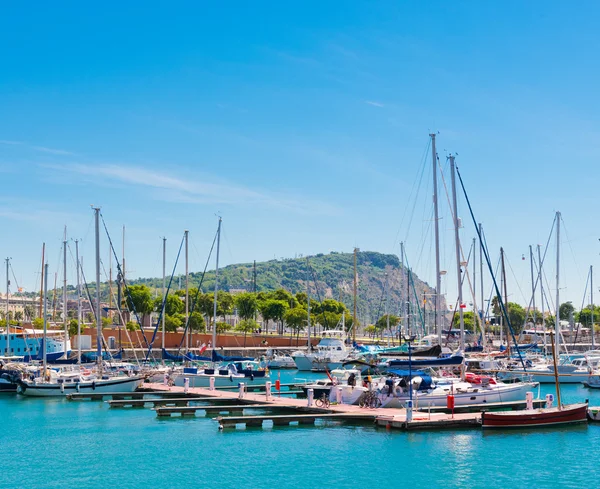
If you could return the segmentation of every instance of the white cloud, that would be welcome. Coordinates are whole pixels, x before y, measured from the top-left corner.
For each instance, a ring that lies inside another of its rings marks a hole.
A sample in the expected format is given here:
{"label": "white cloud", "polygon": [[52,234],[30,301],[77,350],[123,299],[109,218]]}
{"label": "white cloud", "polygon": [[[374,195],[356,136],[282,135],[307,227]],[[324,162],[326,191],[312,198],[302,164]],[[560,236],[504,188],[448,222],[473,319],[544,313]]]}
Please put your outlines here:
{"label": "white cloud", "polygon": [[271,193],[265,193],[232,183],[224,182],[212,182],[205,178],[201,181],[191,178],[177,177],[172,171],[168,173],[164,171],[152,170],[138,166],[109,164],[64,164],[62,165],[42,165],[48,168],[79,176],[88,177],[86,184],[92,183],[107,185],[126,185],[152,188],[161,192],[152,193],[154,197],[164,201],[197,204],[251,204],[290,209],[301,213],[336,214],[338,210],[328,204],[320,202],[312,202],[305,199],[296,199],[284,198]]}
{"label": "white cloud", "polygon": [[381,108],[385,107],[385,105],[383,103],[375,101],[366,100],[365,103],[369,105]]}
{"label": "white cloud", "polygon": [[4,140],[0,140],[0,144],[9,145],[17,145],[40,152],[63,156],[68,155],[75,155],[75,153],[65,150],[40,146],[32,145],[19,141]]}

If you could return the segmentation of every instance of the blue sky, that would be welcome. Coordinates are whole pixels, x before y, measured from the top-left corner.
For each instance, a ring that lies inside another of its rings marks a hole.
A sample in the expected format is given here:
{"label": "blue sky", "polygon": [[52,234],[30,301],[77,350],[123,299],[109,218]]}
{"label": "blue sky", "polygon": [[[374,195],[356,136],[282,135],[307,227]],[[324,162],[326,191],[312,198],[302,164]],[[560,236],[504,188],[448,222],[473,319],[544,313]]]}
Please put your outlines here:
{"label": "blue sky", "polygon": [[[5,231],[1,254],[12,257],[18,283],[30,291],[39,285],[41,242],[47,242],[50,271],[57,271],[64,224],[70,238],[81,238],[87,274],[92,275],[93,235],[91,204],[100,206],[114,239],[120,242],[121,225],[127,225],[127,256],[133,276],[160,276],[162,235],[168,238],[170,269],[184,229],[190,229],[190,269],[202,269],[220,212],[224,221],[222,264],[353,249],[399,253],[399,240],[405,240],[410,263],[421,277],[434,284],[431,230],[431,171],[428,164],[418,187],[430,131],[438,131],[438,153],[445,168],[446,154],[454,151],[478,219],[483,222],[494,261],[503,245],[511,268],[507,271],[511,300],[528,301],[528,244],[546,243],[555,211],[561,210],[565,224],[561,297],[581,306],[588,265],[599,265],[600,235],[595,229],[599,110],[596,57],[600,38],[596,24],[600,8],[596,2],[485,2],[233,2],[223,5],[195,2],[170,4],[147,2],[105,2],[96,6],[78,2],[6,4],[0,19],[0,179],[0,222]],[[450,300],[456,295],[454,253],[446,196],[442,194],[442,267],[448,271],[443,288]],[[465,225],[461,235],[466,247],[475,234],[462,201],[459,209]],[[545,270],[553,287],[553,259]]]}

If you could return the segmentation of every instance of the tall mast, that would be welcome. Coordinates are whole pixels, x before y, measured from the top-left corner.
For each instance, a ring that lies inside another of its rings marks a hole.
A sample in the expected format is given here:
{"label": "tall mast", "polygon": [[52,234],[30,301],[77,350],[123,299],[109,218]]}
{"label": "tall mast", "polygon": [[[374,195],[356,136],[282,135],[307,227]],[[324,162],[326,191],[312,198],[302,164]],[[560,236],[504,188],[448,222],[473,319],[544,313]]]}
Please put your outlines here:
{"label": "tall mast", "polygon": [[45,270],[45,243],[43,243],[42,252],[42,271],[40,287],[40,296],[39,313],[39,317],[42,317],[43,311],[43,298],[44,278],[46,273]]}
{"label": "tall mast", "polygon": [[253,269],[253,292],[256,293],[257,291],[257,279],[256,264],[256,260],[254,260]]}
{"label": "tall mast", "polygon": [[[472,285],[473,295],[473,309],[474,327],[474,331],[476,331],[478,319],[477,320],[477,315],[476,302],[477,304],[476,295],[476,275],[477,271],[476,264],[476,238],[473,238],[472,243],[473,265],[473,281]],[[481,332],[484,329],[481,327]],[[480,327],[482,325],[480,322]],[[483,343],[483,337],[482,340]]]}
{"label": "tall mast", "polygon": [[125,252],[125,225],[123,225],[122,230],[122,279],[123,283],[125,283],[126,277],[126,273]]}
{"label": "tall mast", "polygon": [[546,342],[547,344],[546,337],[545,321],[544,300],[544,293],[542,277],[542,264],[541,251],[541,247],[538,243],[537,247],[538,261],[539,266],[538,279],[540,284],[541,300],[542,329],[544,337],[544,356],[546,353]]}
{"label": "tall mast", "polygon": [[[189,324],[189,272],[188,251],[189,231],[185,229],[184,233],[185,241],[185,312],[186,324]],[[189,326],[186,332],[186,352],[189,351],[190,345],[190,337]]]}
{"label": "tall mast", "polygon": [[81,296],[80,273],[80,264],[79,259],[78,244],[79,240],[75,240],[76,252],[76,258],[77,280],[77,313],[78,335],[78,351],[77,355],[78,363],[79,365],[81,362],[81,321],[82,317],[81,302]]}
{"label": "tall mast", "polygon": [[309,259],[307,256],[306,261],[307,266],[306,273],[306,283],[307,305],[307,314],[308,334],[307,336],[309,351],[311,347],[311,329],[310,306],[310,301],[309,278]]}
{"label": "tall mast", "polygon": [[[480,256],[480,288],[481,300],[480,304],[481,310],[481,314],[480,318],[482,323],[482,329],[485,333],[485,313],[484,306],[485,308],[484,295],[483,272],[483,244],[480,239],[480,250],[479,248]],[[483,238],[483,232],[482,225],[483,224],[479,223],[479,235]],[[484,345],[485,343],[485,337],[484,339]]]}
{"label": "tall mast", "polygon": [[5,353],[7,356],[10,355],[10,331],[9,308],[9,288],[10,284],[9,275],[9,260],[8,256],[5,261],[6,261],[6,336],[7,340],[6,343],[6,351]]}
{"label": "tall mast", "polygon": [[163,282],[162,287],[163,307],[161,312],[162,320],[162,350],[166,349],[165,348],[165,331],[166,333],[165,324],[165,317],[166,295],[165,297],[166,291],[166,237],[163,237]]}
{"label": "tall mast", "polygon": [[536,320],[536,316],[535,293],[534,271],[533,262],[533,250],[531,245],[529,245],[530,255],[530,268],[531,272],[532,294],[532,300],[533,314],[533,318],[534,330],[535,328]]}
{"label": "tall mast", "polygon": [[219,216],[217,235],[217,246],[216,261],[215,278],[214,295],[213,314],[214,318],[213,337],[213,350],[216,351],[217,329],[217,309],[218,287],[219,258],[220,244],[220,239],[222,218]]}
{"label": "tall mast", "polygon": [[555,327],[556,343],[556,350],[557,354],[560,354],[560,319],[559,315],[560,305],[560,284],[559,280],[560,260],[560,225],[561,215],[560,211],[556,211],[556,247],[557,251],[556,262],[556,305],[555,303],[556,311]]}
{"label": "tall mast", "polygon": [[452,194],[453,196],[454,222],[457,269],[458,292],[460,325],[460,350],[464,352],[464,325],[463,306],[462,283],[462,275],[460,255],[459,223],[457,204],[457,199],[455,177],[455,156],[449,156],[451,169]]}
{"label": "tall mast", "polygon": [[353,293],[353,297],[354,301],[353,308],[353,323],[352,327],[353,335],[352,333],[353,341],[353,345],[356,341],[356,330],[358,326],[357,317],[357,285],[358,280],[357,273],[357,254],[359,250],[358,248],[354,248],[354,270]]}
{"label": "tall mast", "polygon": [[440,255],[439,250],[439,227],[438,204],[437,166],[436,139],[436,134],[430,134],[432,146],[433,179],[434,192],[433,202],[434,200],[434,218],[436,265],[436,292],[434,298],[435,309],[434,316],[434,322],[438,337],[438,344],[442,345],[442,325],[439,316],[441,285]]}
{"label": "tall mast", "polygon": [[68,355],[67,348],[68,334],[67,311],[67,240],[66,236],[67,234],[67,230],[66,225],[64,230],[63,249],[63,315],[64,337],[64,356],[66,359]]}
{"label": "tall mast", "polygon": [[[402,300],[402,288],[400,285],[401,312],[401,325],[400,330],[404,325],[404,330],[407,335],[408,331],[406,327],[406,304],[404,300]],[[400,241],[401,257],[401,278],[404,283],[406,288],[406,281],[403,280],[405,275],[405,271],[404,248],[404,243]],[[399,341],[401,337],[400,335]]]}
{"label": "tall mast", "polygon": [[386,327],[388,335],[388,345],[389,347],[390,338],[389,333],[390,335],[390,330],[389,311],[388,307],[389,291],[388,281],[389,279],[387,271],[385,274],[385,289],[386,287],[385,294],[386,292],[385,301],[385,307],[386,323]]}
{"label": "tall mast", "polygon": [[47,358],[47,346],[46,342],[47,330],[47,284],[48,268],[48,264],[44,264],[44,275],[42,301],[43,299],[43,363],[43,377],[46,378]]}
{"label": "tall mast", "polygon": [[595,342],[594,319],[594,314],[593,283],[593,266],[590,266],[590,289],[591,311],[591,334],[592,350],[596,349],[595,348]]}
{"label": "tall mast", "polygon": [[[502,262],[502,274],[503,278],[504,298],[504,302],[507,314],[509,309],[508,303],[507,284],[506,275],[506,271],[504,259],[504,253],[503,248],[501,248]],[[506,321],[507,330],[506,331],[507,345],[510,345],[510,332],[508,328],[509,324],[508,318]]]}
{"label": "tall mast", "polygon": [[95,216],[95,234],[96,282],[96,315],[97,337],[97,363],[101,371],[102,363],[102,320],[100,298],[100,239],[99,216],[100,208],[94,208]]}

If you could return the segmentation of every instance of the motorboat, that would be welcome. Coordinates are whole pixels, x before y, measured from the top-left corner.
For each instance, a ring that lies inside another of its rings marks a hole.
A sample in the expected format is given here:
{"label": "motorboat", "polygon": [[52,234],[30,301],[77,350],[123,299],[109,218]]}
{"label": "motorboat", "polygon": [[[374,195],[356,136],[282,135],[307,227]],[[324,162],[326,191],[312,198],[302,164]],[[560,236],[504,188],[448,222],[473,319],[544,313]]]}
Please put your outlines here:
{"label": "motorboat", "polygon": [[47,330],[45,341],[43,337],[44,331],[31,328],[22,328],[17,331],[15,327],[11,325],[10,334],[7,334],[6,328],[0,331],[0,354],[5,354],[19,359],[22,361],[43,360],[44,341],[46,345],[46,353],[47,361],[51,363],[61,358],[67,358],[71,352],[71,346],[70,339],[67,337],[65,342],[64,331],[60,330]]}
{"label": "motorboat", "polygon": [[[591,373],[600,367],[600,356],[587,356],[589,357],[577,358],[568,363],[561,364],[557,366],[558,379],[559,383],[580,383],[587,382]],[[540,383],[555,383],[555,375],[553,363],[545,363],[533,364],[526,369],[520,368],[509,368],[498,371],[497,377],[502,380],[508,380],[518,378],[527,378]]]}
{"label": "motorboat", "polygon": [[346,342],[346,332],[342,330],[331,330],[323,332],[323,336],[313,351],[298,351],[293,353],[292,357],[299,371],[323,371],[341,367],[343,361],[347,359],[352,351],[352,349],[347,347]]}
{"label": "motorboat", "polygon": [[296,369],[297,367],[295,362],[291,355],[284,353],[283,354],[273,350],[267,350],[266,354],[265,361],[266,366],[270,369]]}
{"label": "motorboat", "polygon": [[337,402],[337,391],[341,389],[341,402],[344,404],[358,404],[359,399],[362,394],[369,389],[359,369],[335,369],[330,372],[328,378],[318,380],[315,382],[299,386],[307,396],[308,389],[313,389],[313,397],[316,399],[326,396],[333,402]]}
{"label": "motorboat", "polygon": [[544,427],[587,422],[588,413],[588,403],[576,403],[578,404],[565,405],[547,408],[531,409],[516,411],[494,412],[482,412],[482,427],[499,429],[506,428],[521,428]]}
{"label": "motorboat", "polygon": [[268,369],[262,368],[258,362],[250,361],[231,362],[225,366],[195,367],[184,367],[180,370],[174,370],[172,374],[173,383],[177,386],[185,386],[185,380],[189,379],[189,387],[210,387],[210,379],[214,377],[214,387],[237,387],[240,382],[246,385],[265,385],[270,378]]}

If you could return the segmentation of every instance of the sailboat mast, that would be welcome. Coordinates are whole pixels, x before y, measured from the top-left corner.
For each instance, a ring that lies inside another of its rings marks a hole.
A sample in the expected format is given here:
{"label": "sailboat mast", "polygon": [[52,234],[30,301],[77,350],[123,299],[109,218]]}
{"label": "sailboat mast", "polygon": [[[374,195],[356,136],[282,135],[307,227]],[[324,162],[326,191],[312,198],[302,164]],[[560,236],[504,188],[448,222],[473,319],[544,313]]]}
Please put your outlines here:
{"label": "sailboat mast", "polygon": [[95,216],[95,237],[96,281],[96,312],[97,340],[97,362],[100,369],[102,365],[102,320],[100,298],[100,240],[99,217],[100,208],[94,208]]}
{"label": "sailboat mast", "polygon": [[556,350],[559,355],[560,353],[560,285],[559,278],[560,262],[560,225],[561,215],[558,210],[556,213],[556,247],[557,251],[556,264],[556,305],[555,303],[556,311],[555,328],[556,342]]}
{"label": "sailboat mast", "polygon": [[213,314],[214,318],[213,337],[213,351],[216,351],[217,329],[217,310],[218,288],[218,282],[219,262],[220,242],[220,238],[222,218],[220,216],[219,218],[217,234],[217,246],[216,261],[215,278],[214,295]]}
{"label": "sailboat mast", "polygon": [[78,350],[77,354],[78,364],[82,363],[81,362],[81,326],[82,312],[81,295],[80,272],[80,265],[78,248],[78,244],[79,240],[75,240],[76,254],[77,283],[77,313],[78,335]]}
{"label": "sailboat mast", "polygon": [[10,330],[9,307],[9,288],[10,284],[9,275],[9,260],[8,256],[5,261],[6,261],[6,339],[7,337],[6,344],[6,349],[5,353],[8,357],[10,354]]}
{"label": "sailboat mast", "polygon": [[45,271],[45,243],[43,243],[42,250],[42,271],[40,287],[40,296],[39,313],[39,317],[41,317],[43,312],[43,294]]}
{"label": "sailboat mast", "polygon": [[47,282],[48,268],[48,264],[44,264],[44,271],[43,292],[42,296],[43,304],[43,374],[44,379],[47,366],[47,346],[46,342],[47,332]]}
{"label": "sailboat mast", "polygon": [[310,301],[309,278],[309,259],[307,256],[306,261],[307,266],[306,273],[306,283],[307,305],[307,316],[308,332],[307,337],[309,351],[311,346],[311,329],[310,306]]}
{"label": "sailboat mast", "polygon": [[[406,327],[406,303],[402,299],[402,288],[400,287],[401,311],[401,331],[404,325],[404,330],[407,335],[408,331]],[[401,259],[401,278],[404,282],[406,287],[406,281],[403,280],[405,271],[404,248],[404,243],[400,241]],[[400,335],[399,341],[401,337]]]}
{"label": "sailboat mast", "polygon": [[[500,251],[501,253],[502,280],[502,285],[504,292],[504,302],[507,313],[508,311],[508,300],[507,291],[506,274],[503,248],[501,247]],[[507,341],[507,348],[510,352],[510,335],[508,329],[508,319],[506,319],[507,327],[506,335]],[[501,330],[504,328],[502,323]],[[502,289],[501,287],[500,293],[502,293]]]}
{"label": "sailboat mast", "polygon": [[353,291],[353,323],[352,327],[353,331],[353,345],[356,341],[356,330],[358,326],[357,313],[357,283],[358,279],[357,274],[357,254],[359,250],[358,248],[354,248],[354,262]]}
{"label": "sailboat mast", "polygon": [[[479,250],[480,254],[480,290],[481,300],[480,304],[481,310],[481,314],[480,319],[482,323],[482,329],[485,333],[485,310],[484,295],[483,272],[483,244],[480,239],[480,246]],[[482,238],[483,232],[482,225],[483,224],[479,223],[479,234]],[[485,336],[484,338],[484,346],[485,344]]]}
{"label": "sailboat mast", "polygon": [[550,333],[551,339],[552,353],[554,370],[555,386],[556,386],[557,400],[558,409],[562,411],[562,406],[561,399],[559,379],[557,365],[557,355],[555,347],[554,335],[552,332]]}
{"label": "sailboat mast", "polygon": [[593,266],[590,266],[590,289],[591,311],[591,336],[592,350],[596,349],[595,348],[595,341],[594,318],[594,314],[593,283]]}
{"label": "sailboat mast", "polygon": [[534,271],[533,262],[533,252],[532,247],[533,246],[529,245],[530,255],[530,269],[531,273],[532,293],[532,299],[533,315],[533,319],[534,327],[535,329],[536,320],[536,316],[535,293]]}
{"label": "sailboat mast", "polygon": [[541,246],[537,244],[538,264],[539,264],[538,279],[540,284],[541,300],[541,308],[542,324],[542,328],[544,340],[544,356],[547,352],[546,348],[547,344],[546,335],[545,321],[544,298],[544,291],[542,277],[542,267],[541,250]]}
{"label": "sailboat mast", "polygon": [[[188,251],[189,233],[188,229],[184,231],[185,241],[185,312],[186,324],[189,324],[188,320],[189,314],[189,256]],[[186,352],[189,352],[190,346],[190,337],[189,326],[186,332]]]}
{"label": "sailboat mast", "polygon": [[462,273],[460,255],[459,221],[457,206],[457,199],[455,177],[455,156],[449,156],[451,169],[452,194],[453,196],[454,221],[456,254],[457,266],[458,295],[459,305],[460,329],[460,350],[463,351],[465,346],[464,339],[464,325],[463,306],[462,283]]}
{"label": "sailboat mast", "polygon": [[442,325],[439,319],[441,284],[440,256],[439,245],[439,225],[438,202],[437,168],[436,137],[434,133],[430,134],[432,146],[433,180],[434,194],[433,193],[434,213],[435,247],[436,271],[436,289],[434,299],[435,308],[434,315],[434,322],[438,338],[438,344],[442,345]]}
{"label": "sailboat mast", "polygon": [[166,237],[163,237],[163,281],[162,285],[163,307],[161,312],[162,320],[162,350],[166,349],[165,348],[165,311],[166,299],[165,295],[166,291]]}
{"label": "sailboat mast", "polygon": [[67,240],[66,236],[67,234],[67,230],[66,225],[64,230],[63,249],[63,315],[64,337],[64,356],[66,360],[68,354],[67,350],[68,334],[67,309]]}

